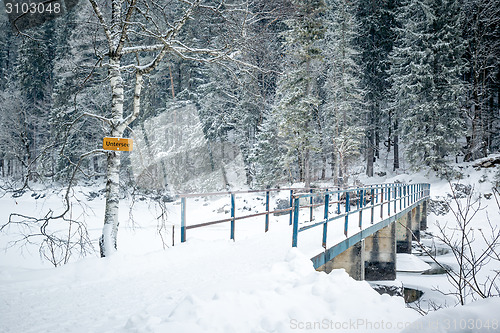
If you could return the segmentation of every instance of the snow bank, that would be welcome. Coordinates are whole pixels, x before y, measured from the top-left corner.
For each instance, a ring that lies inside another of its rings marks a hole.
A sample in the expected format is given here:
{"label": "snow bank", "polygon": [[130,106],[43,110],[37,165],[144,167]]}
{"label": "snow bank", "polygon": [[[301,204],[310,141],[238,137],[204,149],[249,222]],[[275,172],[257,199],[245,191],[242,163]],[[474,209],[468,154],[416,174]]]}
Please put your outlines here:
{"label": "snow bank", "polygon": [[489,299],[480,300],[465,306],[458,306],[454,308],[441,309],[417,320],[404,330],[401,333],[431,332],[434,333],[470,332],[500,332],[500,298],[487,298]]}
{"label": "snow bank", "polygon": [[401,329],[420,316],[414,311],[406,308],[402,298],[377,294],[366,282],[353,280],[342,270],[337,270],[328,275],[314,270],[311,260],[295,249],[283,246],[275,237],[266,235],[234,243],[226,241],[208,242],[194,242],[165,251],[135,256],[120,254],[104,259],[90,258],[57,269],[20,271],[12,269],[0,275],[0,301],[1,332],[205,332],[289,332],[334,330],[338,331],[379,332],[388,327]]}
{"label": "snow bank", "polygon": [[271,270],[260,277],[262,284],[258,290],[244,285],[239,290],[217,292],[202,298],[189,294],[164,318],[154,318],[143,316],[140,321],[135,317],[129,319],[125,328],[132,331],[211,332],[285,332],[316,329],[321,330],[343,330],[353,329],[360,332],[376,331],[380,325],[398,326],[419,315],[405,308],[403,299],[377,295],[366,282],[359,282],[352,279],[342,270],[337,270],[328,275],[314,271],[310,260],[296,250],[290,250],[285,260],[272,266]]}

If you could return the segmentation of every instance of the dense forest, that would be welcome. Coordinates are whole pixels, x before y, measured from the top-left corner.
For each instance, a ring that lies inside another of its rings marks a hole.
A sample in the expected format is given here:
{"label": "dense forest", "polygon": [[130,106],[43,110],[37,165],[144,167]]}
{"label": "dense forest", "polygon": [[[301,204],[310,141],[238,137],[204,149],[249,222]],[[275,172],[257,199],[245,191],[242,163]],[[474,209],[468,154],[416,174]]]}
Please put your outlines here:
{"label": "dense forest", "polygon": [[[120,184],[165,190],[189,190],[189,182],[199,175],[219,172],[225,180],[231,163],[239,161],[247,183],[254,187],[274,186],[281,183],[314,181],[328,179],[340,185],[347,184],[353,171],[372,176],[383,169],[424,168],[446,175],[455,162],[476,160],[500,149],[500,0],[310,0],[205,1],[167,1],[163,4],[146,1],[129,1],[139,8],[123,42],[129,53],[124,52],[122,63],[147,63],[156,49],[133,50],[137,42],[151,39],[154,33],[146,25],[160,19],[177,24],[177,17],[186,18],[176,33],[177,46],[167,50],[151,70],[142,70],[140,79],[132,66],[122,66],[125,115],[136,112],[136,119],[123,125],[122,136],[134,138],[134,152],[121,154]],[[103,180],[108,166],[106,153],[101,151],[103,137],[108,136],[114,105],[112,98],[113,66],[107,60],[106,35],[92,6],[98,2],[82,0],[65,15],[23,31],[11,26],[6,15],[0,16],[0,169],[4,181],[19,181],[26,185],[39,182],[66,183],[68,179]],[[197,56],[208,47],[219,52],[205,52],[209,56]],[[104,15],[111,10],[103,1]],[[140,96],[140,111],[135,104]]]}

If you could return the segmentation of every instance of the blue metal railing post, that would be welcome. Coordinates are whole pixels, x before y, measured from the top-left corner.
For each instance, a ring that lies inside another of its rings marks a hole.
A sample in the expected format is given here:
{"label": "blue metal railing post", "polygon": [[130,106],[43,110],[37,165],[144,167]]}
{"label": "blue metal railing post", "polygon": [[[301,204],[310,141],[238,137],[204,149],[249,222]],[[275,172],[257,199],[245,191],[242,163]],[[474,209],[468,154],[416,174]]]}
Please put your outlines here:
{"label": "blue metal railing post", "polygon": [[290,190],[290,202],[289,200],[290,206],[289,221],[289,225],[292,225],[292,221],[293,209],[292,210],[293,204],[293,190]]}
{"label": "blue metal railing post", "polygon": [[265,220],[265,231],[266,233],[269,229],[269,191],[266,191],[266,212],[267,212]]}
{"label": "blue metal railing post", "polygon": [[329,194],[330,193],[326,192],[325,197],[325,201],[324,216],[325,222],[323,225],[323,234],[322,245],[326,250],[327,232],[328,217],[329,203]]}
{"label": "blue metal railing post", "polygon": [[397,186],[396,184],[393,188],[393,192],[394,208],[394,213],[396,213],[397,209]]}
{"label": "blue metal railing post", "polygon": [[408,199],[407,206],[410,206],[411,204],[411,185],[407,185],[407,197]]}
{"label": "blue metal railing post", "polygon": [[231,235],[230,237],[234,242],[235,238],[235,201],[235,197],[234,193],[231,193],[231,231]]}
{"label": "blue metal railing post", "polygon": [[381,196],[380,201],[381,205],[380,212],[380,217],[382,220],[383,216],[383,210],[384,194],[384,186],[386,185],[382,185],[381,188]]}
{"label": "blue metal railing post", "polygon": [[348,217],[350,209],[350,196],[349,191],[348,191],[344,193],[346,193],[346,199],[345,216],[344,233],[347,238],[348,230]]}
{"label": "blue metal railing post", "polygon": [[294,211],[293,224],[292,244],[292,247],[297,247],[298,226],[299,222],[299,197],[296,197],[294,201],[294,206],[293,213]]}
{"label": "blue metal railing post", "polygon": [[[339,214],[341,214],[340,204],[340,200],[341,196],[339,191],[337,194],[337,214],[341,215]],[[337,189],[340,190],[340,188]]]}
{"label": "blue metal railing post", "polygon": [[187,198],[183,197],[181,199],[181,242],[185,242],[186,240],[186,199]]}
{"label": "blue metal railing post", "polygon": [[387,192],[388,208],[388,216],[390,216],[391,212],[390,205],[391,207],[391,189],[389,185],[387,185]]}
{"label": "blue metal railing post", "polygon": [[400,207],[400,212],[402,209],[402,186],[400,186],[402,185],[398,186],[399,197]]}
{"label": "blue metal railing post", "polygon": [[409,204],[410,206],[413,202],[413,185],[409,185]]}
{"label": "blue metal railing post", "polygon": [[358,209],[360,209],[359,214],[359,228],[362,229],[362,215],[364,203],[364,190],[360,190],[359,207]]}
{"label": "blue metal railing post", "polygon": [[407,204],[407,197],[406,199],[407,191],[407,185],[404,185],[403,188],[403,192],[404,204],[404,208],[406,208]]}
{"label": "blue metal railing post", "polygon": [[375,191],[372,187],[371,192],[371,201],[372,205],[371,210],[371,219],[370,221],[372,225],[374,222],[374,210],[376,197],[375,196]]}
{"label": "blue metal railing post", "polygon": [[313,197],[312,192],[313,194],[313,189],[309,189],[311,190],[309,191],[311,195],[310,198],[310,206],[311,204],[310,211],[310,221],[314,220],[313,219]]}

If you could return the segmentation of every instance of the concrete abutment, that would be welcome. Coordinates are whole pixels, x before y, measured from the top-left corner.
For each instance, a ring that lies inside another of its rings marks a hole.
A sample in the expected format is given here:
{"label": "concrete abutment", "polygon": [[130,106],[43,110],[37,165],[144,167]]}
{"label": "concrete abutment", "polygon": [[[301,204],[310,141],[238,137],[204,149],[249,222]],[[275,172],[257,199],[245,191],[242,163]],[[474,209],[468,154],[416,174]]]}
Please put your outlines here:
{"label": "concrete abutment", "polygon": [[426,215],[427,211],[427,201],[425,200],[388,225],[365,238],[342,252],[322,266],[317,270],[329,273],[334,269],[343,268],[353,278],[357,280],[377,281],[384,280],[394,280],[396,277],[396,253],[412,253],[412,240],[420,240],[420,230],[426,229],[427,221]]}

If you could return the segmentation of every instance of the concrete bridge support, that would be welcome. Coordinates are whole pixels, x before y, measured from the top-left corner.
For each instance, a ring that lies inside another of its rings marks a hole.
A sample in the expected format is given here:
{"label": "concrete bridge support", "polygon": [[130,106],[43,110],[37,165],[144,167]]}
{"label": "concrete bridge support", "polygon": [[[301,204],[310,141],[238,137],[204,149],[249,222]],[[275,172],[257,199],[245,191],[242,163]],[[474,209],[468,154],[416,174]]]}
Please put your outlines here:
{"label": "concrete bridge support", "polygon": [[396,221],[396,249],[397,253],[407,253],[411,254],[412,248],[412,240],[420,241],[420,232],[422,223],[426,225],[426,206],[424,209],[422,205],[418,205],[410,211],[406,213],[403,217]]}
{"label": "concrete bridge support", "polygon": [[419,204],[420,210],[421,208],[420,221],[420,230],[426,230],[427,228],[427,205],[428,201],[426,200],[424,200],[420,206]]}
{"label": "concrete bridge support", "polygon": [[365,280],[369,281],[386,280],[394,280],[396,277],[396,224],[392,223],[373,234],[365,238],[365,251],[364,255],[365,259],[364,268],[365,274]]}
{"label": "concrete bridge support", "polygon": [[329,261],[324,265],[317,270],[323,271],[328,274],[334,269],[338,269],[343,268],[353,279],[358,280],[365,280],[364,271],[364,241],[362,241],[357,243],[338,255],[333,259]]}
{"label": "concrete bridge support", "polygon": [[411,228],[412,211],[410,211],[405,214],[399,219],[395,222],[396,228],[396,253],[407,253],[411,254],[411,243],[412,239]]}
{"label": "concrete bridge support", "polygon": [[317,269],[319,271],[323,271],[329,273],[334,269],[343,268],[353,278],[357,280],[377,281],[384,280],[394,280],[396,277],[396,253],[407,253],[411,254],[412,248],[412,240],[419,240],[421,228],[425,228],[427,223],[426,215],[427,207],[427,202],[423,201],[420,205],[417,205],[410,210],[399,217],[399,219],[389,224],[368,236],[364,237],[362,233],[358,234],[358,238],[362,240],[349,247]]}

